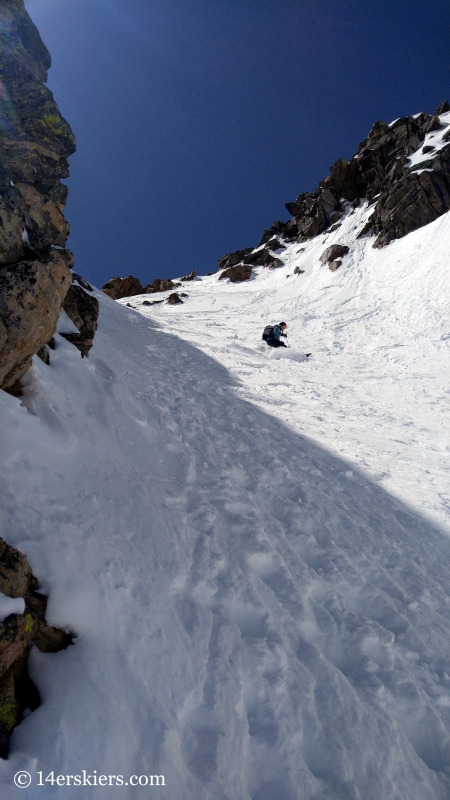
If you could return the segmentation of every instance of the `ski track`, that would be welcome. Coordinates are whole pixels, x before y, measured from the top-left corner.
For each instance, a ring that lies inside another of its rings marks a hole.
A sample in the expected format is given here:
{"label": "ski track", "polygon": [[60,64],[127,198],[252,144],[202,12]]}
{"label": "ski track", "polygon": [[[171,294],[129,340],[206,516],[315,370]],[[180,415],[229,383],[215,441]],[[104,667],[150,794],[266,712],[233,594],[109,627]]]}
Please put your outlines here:
{"label": "ski track", "polygon": [[[391,492],[450,533],[450,472],[449,468],[450,430],[448,411],[450,396],[450,279],[448,245],[450,234],[450,214],[379,251],[372,248],[372,238],[354,239],[372,211],[365,204],[355,211],[349,208],[339,230],[277,252],[287,265],[277,270],[256,269],[250,283],[233,285],[214,276],[183,285],[189,296],[183,307],[158,306],[151,310],[140,305],[143,297],[128,300],[143,314],[157,320],[164,330],[174,331],[225,365],[239,379],[241,395],[350,461]],[[268,353],[260,338],[265,324],[286,318],[291,350]],[[319,255],[332,243],[350,243],[351,251],[335,274],[319,264]],[[305,366],[301,350],[314,354]],[[302,276],[293,275],[295,265],[306,271]]]}
{"label": "ski track", "polygon": [[[80,797],[81,790],[64,787],[14,789],[11,778],[18,769],[67,775],[96,769],[99,774],[165,774],[167,789],[82,788],[83,797],[146,798],[154,792],[176,800],[445,800],[450,793],[450,539],[445,534],[444,495],[445,361],[448,357],[439,287],[433,287],[425,264],[419,292],[412,257],[431,234],[437,246],[450,219],[442,219],[382,252],[367,250],[371,242],[359,240],[351,257],[336,274],[312,265],[312,246],[281,270],[260,273],[246,286],[216,285],[217,276],[186,286],[190,298],[181,309],[157,306],[141,315],[100,295],[100,325],[89,362],[59,335],[49,368],[35,357],[22,400],[2,395],[5,464],[2,530],[8,542],[26,552],[43,591],[49,592],[48,621],[77,631],[77,645],[55,655],[31,654],[31,669],[45,702],[13,732],[11,759],[0,763],[3,798]],[[258,342],[270,306],[273,321],[284,316],[314,353],[314,361],[303,362],[299,349],[272,355]],[[399,275],[377,281],[375,263],[384,257],[414,272],[398,298]],[[344,221],[354,233],[368,211],[363,208]],[[287,280],[284,275],[299,262],[312,272]],[[423,303],[411,327],[409,314],[420,292]],[[333,240],[320,237],[315,255]]]}

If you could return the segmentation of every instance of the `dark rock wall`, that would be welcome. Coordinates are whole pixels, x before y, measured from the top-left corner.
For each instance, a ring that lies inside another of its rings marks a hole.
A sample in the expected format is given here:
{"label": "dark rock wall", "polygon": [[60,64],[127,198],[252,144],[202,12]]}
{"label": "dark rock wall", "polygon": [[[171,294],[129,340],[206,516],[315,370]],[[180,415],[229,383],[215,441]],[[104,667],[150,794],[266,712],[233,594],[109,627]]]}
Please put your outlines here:
{"label": "dark rock wall", "polygon": [[450,209],[450,132],[444,135],[445,147],[420,164],[420,168],[428,171],[418,171],[408,165],[408,157],[419,148],[427,133],[444,128],[438,116],[450,111],[450,105],[445,101],[432,116],[425,112],[415,117],[404,117],[389,125],[382,121],[375,123],[366,139],[361,143],[355,156],[349,161],[342,157],[330,169],[330,175],[320,182],[316,192],[304,192],[285,206],[293,217],[286,223],[277,220],[271,228],[266,229],[258,246],[265,245],[265,249],[255,252],[250,248],[226,255],[217,262],[222,270],[243,263],[266,266],[277,266],[270,261],[270,243],[278,235],[286,241],[303,242],[339,224],[346,203],[357,205],[365,198],[373,205],[373,212],[363,233],[375,234],[374,247],[381,247],[433,221]]}
{"label": "dark rock wall", "polygon": [[39,351],[54,332],[64,298],[71,283],[72,254],[63,249],[70,230],[63,213],[68,189],[60,180],[69,176],[67,157],[75,151],[75,140],[69,125],[62,117],[50,91],[45,85],[50,56],[27,12],[22,0],[3,0],[0,4],[0,318],[0,388],[10,388],[30,365],[32,356]]}

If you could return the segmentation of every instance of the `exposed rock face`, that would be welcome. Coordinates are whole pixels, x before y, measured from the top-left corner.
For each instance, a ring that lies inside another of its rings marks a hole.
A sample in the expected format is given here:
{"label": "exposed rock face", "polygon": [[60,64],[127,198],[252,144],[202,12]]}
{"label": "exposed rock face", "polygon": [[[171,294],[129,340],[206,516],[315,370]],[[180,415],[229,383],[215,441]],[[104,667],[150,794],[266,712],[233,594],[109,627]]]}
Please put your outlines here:
{"label": "exposed rock face", "polygon": [[324,251],[320,257],[320,260],[322,264],[330,263],[336,259],[341,257],[345,255],[349,252],[349,247],[345,245],[335,244],[329,247]]}
{"label": "exposed rock face", "polygon": [[253,248],[244,248],[246,249],[236,251],[225,256],[218,260],[218,264],[220,269],[226,269],[234,266],[242,262],[245,256],[252,252]]}
{"label": "exposed rock face", "polygon": [[[82,357],[87,357],[92,346],[94,336],[98,326],[99,303],[96,298],[82,287],[87,286],[92,289],[84,280],[74,275],[77,279],[77,282],[71,285],[64,301],[64,309],[69,317],[78,329],[79,333],[62,334],[65,338],[76,346],[80,351]],[[77,285],[81,280],[83,285]]]}
{"label": "exposed rock face", "polygon": [[261,248],[244,257],[244,264],[250,264],[254,266],[262,266],[272,268],[283,266],[283,261],[282,261],[271,253],[268,247]]}
{"label": "exposed rock face", "polygon": [[106,282],[102,288],[102,291],[110,297],[115,300],[144,293],[144,291],[139,279],[133,276],[128,276],[124,278],[116,277]]}
{"label": "exposed rock face", "polygon": [[68,189],[60,180],[69,176],[67,158],[75,149],[75,141],[71,129],[61,116],[52,94],[44,84],[50,64],[50,57],[21,0],[3,0],[0,6],[0,252],[2,302],[0,308],[0,386],[7,389],[28,370],[32,355],[38,352],[55,331],[62,304],[71,282],[70,269],[72,262],[70,253],[51,247],[64,248],[70,228],[63,215]]}
{"label": "exposed rock face", "polygon": [[219,279],[229,278],[230,282],[239,282],[244,281],[250,279],[252,272],[252,267],[253,266],[249,265],[240,264],[233,267],[231,267],[225,270],[220,274]]}
{"label": "exposed rock face", "polygon": [[[286,203],[286,208],[293,217],[287,222],[277,221],[265,231],[258,247],[265,246],[263,250],[247,249],[228,254],[219,260],[219,267],[223,269],[242,263],[269,266],[281,266],[282,262],[271,264],[270,259],[276,259],[269,251],[283,246],[280,237],[286,242],[296,241],[303,242],[325,231],[337,230],[340,219],[349,202],[355,207],[365,198],[375,207],[367,225],[360,235],[370,233],[376,236],[374,247],[381,247],[432,221],[450,209],[450,120],[441,116],[450,112],[450,104],[446,101],[439,106],[434,114],[424,113],[399,119],[389,125],[382,121],[375,122],[366,140],[361,143],[355,156],[350,161],[340,158],[330,169],[331,174],[319,183],[317,191],[300,193],[295,202]],[[426,136],[442,130],[442,140],[445,146],[439,149],[427,143],[421,152],[430,156],[413,165],[409,157],[418,151]]]}
{"label": "exposed rock face", "polygon": [[47,258],[23,260],[12,265],[0,267],[0,384],[4,389],[12,386],[25,372],[31,364],[32,356],[39,351],[54,333],[64,299],[72,281],[72,277],[69,270],[72,264],[72,254],[68,251],[49,251]]}
{"label": "exposed rock face", "polygon": [[434,220],[450,209],[450,144],[445,151],[441,151],[431,163],[431,171],[402,175],[396,183],[380,196],[370,222],[372,232],[379,234],[374,246],[381,247]]}
{"label": "exposed rock face", "polygon": [[324,231],[337,221],[343,210],[343,200],[355,203],[364,198],[377,202],[367,230],[378,235],[374,246],[383,246],[432,221],[450,209],[450,146],[440,151],[427,162],[422,162],[419,168],[433,170],[426,173],[414,174],[414,168],[408,162],[409,156],[418,150],[426,135],[443,127],[439,115],[444,113],[449,103],[443,103],[433,115],[423,113],[416,117],[400,118],[390,125],[382,121],[375,123],[366,140],[360,144],[357,154],[348,162],[344,159],[338,160],[330,169],[331,175],[320,183],[316,192],[301,194],[294,203],[287,203],[286,207],[295,219],[286,224],[286,232],[291,236],[295,221],[298,240],[303,241]]}
{"label": "exposed rock face", "polygon": [[45,620],[47,598],[36,591],[37,581],[32,573],[26,557],[0,539],[0,592],[9,597],[25,599],[24,614],[11,614],[0,625],[0,757],[7,758],[10,738],[13,728],[20,723],[25,709],[35,710],[40,704],[39,692],[29,677],[27,669],[28,656],[32,644],[36,645],[41,652],[55,652],[66,648],[73,640],[73,635],[65,631],[48,625]]}

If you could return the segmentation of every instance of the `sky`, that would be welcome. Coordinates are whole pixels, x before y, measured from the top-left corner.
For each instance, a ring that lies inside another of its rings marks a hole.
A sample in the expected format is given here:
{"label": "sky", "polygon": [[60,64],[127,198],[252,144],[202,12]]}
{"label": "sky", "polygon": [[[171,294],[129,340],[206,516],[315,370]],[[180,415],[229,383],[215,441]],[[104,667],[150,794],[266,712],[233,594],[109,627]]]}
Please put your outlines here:
{"label": "sky", "polygon": [[450,95],[450,61],[448,57],[450,6],[443,0],[264,0],[115,0],[26,0],[25,4],[53,58],[48,83],[77,140],[77,151],[70,159],[69,197],[66,214],[71,226],[70,247],[75,253],[75,270],[100,287],[113,276],[137,275],[145,286],[157,277],[176,278],[195,270],[202,275],[217,268],[217,260],[227,252],[258,244],[263,232],[274,220],[290,218],[283,204],[304,191],[313,191],[339,157],[350,158],[378,118],[386,121],[425,110],[431,112]]}

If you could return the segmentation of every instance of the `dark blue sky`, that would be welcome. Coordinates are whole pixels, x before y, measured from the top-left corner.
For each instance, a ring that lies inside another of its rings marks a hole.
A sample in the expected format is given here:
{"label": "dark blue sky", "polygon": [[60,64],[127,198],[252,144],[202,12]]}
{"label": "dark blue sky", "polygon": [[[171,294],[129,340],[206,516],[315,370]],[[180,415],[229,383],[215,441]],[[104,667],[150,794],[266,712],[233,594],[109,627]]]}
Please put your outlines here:
{"label": "dark blue sky", "polygon": [[257,244],[264,230],[276,219],[289,219],[283,204],[306,190],[313,190],[339,156],[351,156],[374,122],[433,109],[450,95],[450,5],[447,0],[187,0],[26,0],[26,5],[53,57],[49,86],[76,135],[78,150],[72,158],[67,215],[73,229],[69,243],[76,255],[76,270],[99,286],[114,275],[137,275],[145,285],[156,277],[176,277],[196,269],[201,275],[216,268],[216,260],[229,251]]}

